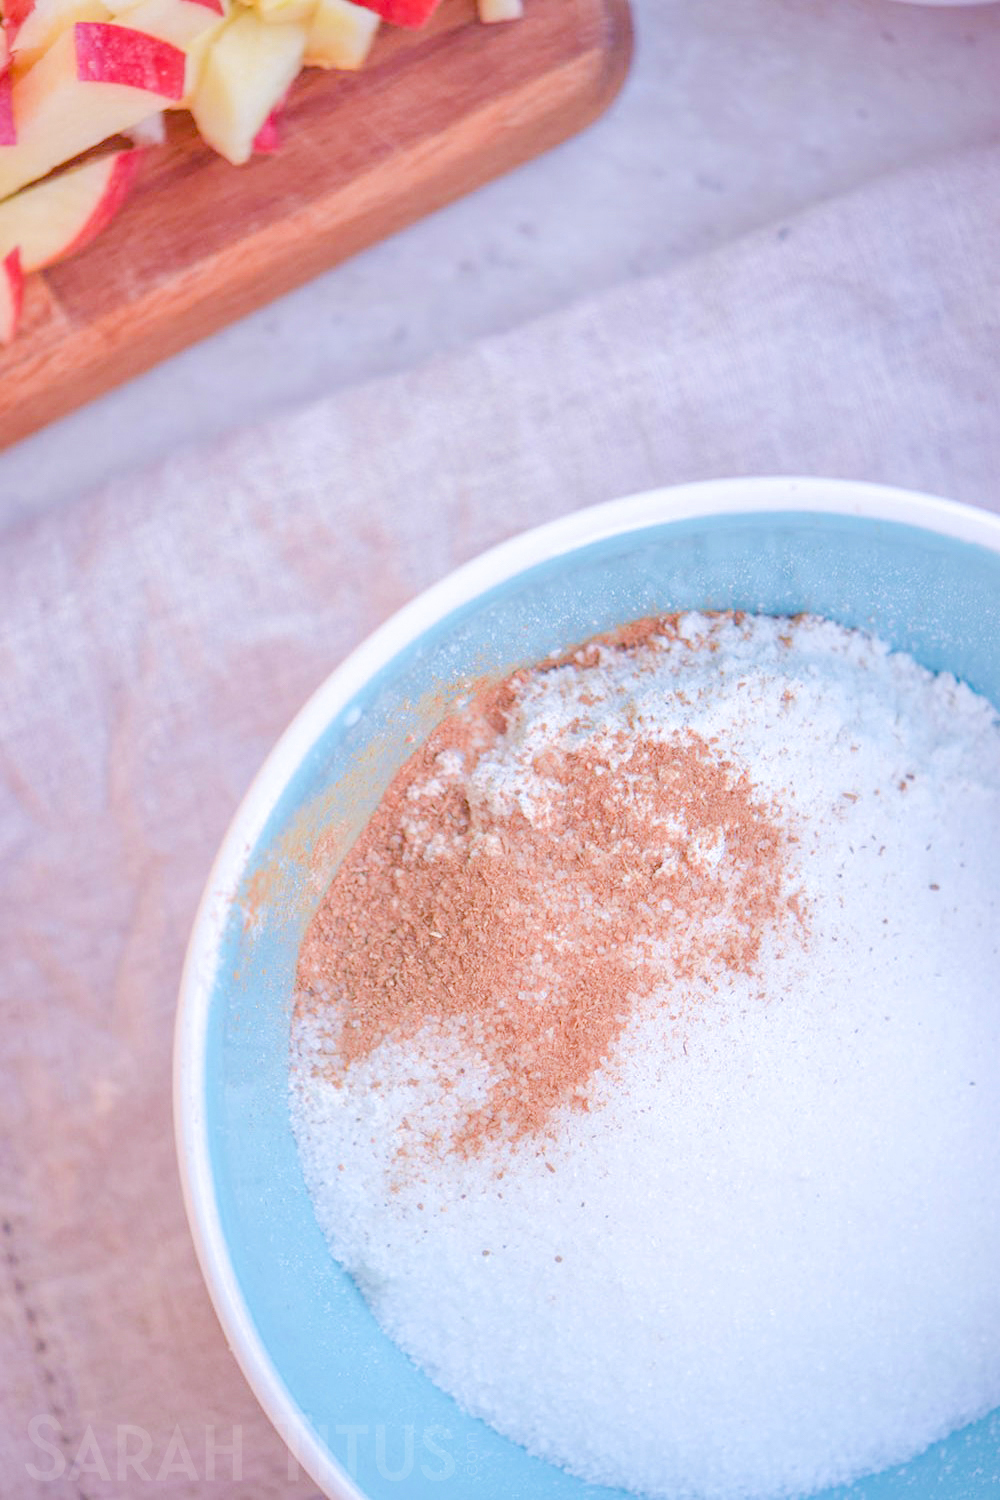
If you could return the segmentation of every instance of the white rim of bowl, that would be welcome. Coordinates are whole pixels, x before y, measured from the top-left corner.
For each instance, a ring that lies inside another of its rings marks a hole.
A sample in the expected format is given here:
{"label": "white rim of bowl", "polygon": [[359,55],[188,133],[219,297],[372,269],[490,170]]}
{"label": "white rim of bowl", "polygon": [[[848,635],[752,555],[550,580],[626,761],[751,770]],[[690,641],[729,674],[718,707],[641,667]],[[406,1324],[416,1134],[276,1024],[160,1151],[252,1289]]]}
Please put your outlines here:
{"label": "white rim of bowl", "polygon": [[208,1013],[216,969],[218,946],[243,867],[291,773],[321,732],[378,670],[418,637],[461,606],[532,566],[623,533],[666,523],[726,515],[807,511],[905,524],[1000,552],[1000,516],[926,494],[862,482],[801,477],[763,477],[696,482],[653,490],[583,509],[514,537],[455,570],[395,613],[336,668],[299,711],[266,759],[238,809],[215,859],[194,923],[182,975],[175,1030],[173,1095],[176,1144],[185,1206],[201,1270],[227,1341],[260,1405],[310,1477],[331,1500],[368,1500],[318,1437],[290,1393],[258,1335],[235,1274],[222,1231],[212,1176],[203,1095]]}

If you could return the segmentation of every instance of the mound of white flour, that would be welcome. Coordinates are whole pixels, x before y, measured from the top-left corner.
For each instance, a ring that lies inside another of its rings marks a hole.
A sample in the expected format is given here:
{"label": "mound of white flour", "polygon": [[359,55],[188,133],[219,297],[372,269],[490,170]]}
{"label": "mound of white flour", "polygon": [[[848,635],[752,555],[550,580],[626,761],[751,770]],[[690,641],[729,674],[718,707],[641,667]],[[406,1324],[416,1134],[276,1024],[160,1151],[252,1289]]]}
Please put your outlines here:
{"label": "mound of white flour", "polygon": [[[817,620],[684,616],[666,633],[532,675],[518,685],[503,732],[473,766],[443,754],[435,777],[467,777],[474,797],[540,820],[547,816],[546,750],[570,744],[601,752],[625,734],[655,740],[693,734],[744,773],[790,837],[785,883],[800,916],[767,936],[749,973],[724,969],[677,981],[665,956],[662,989],[637,1011],[590,1088],[587,1108],[558,1109],[545,1131],[474,1150],[434,1149],[463,1113],[488,1097],[490,1058],[442,1025],[404,1041],[390,1035],[345,1070],[332,1068],[341,1016],[299,1009],[292,1037],[291,1112],[307,1183],[332,1252],[354,1276],[386,1331],[463,1406],[527,1447],[586,1479],[660,1497],[739,1497],[805,1493],[900,1461],[1000,1404],[1000,730],[987,702],[864,635]],[[441,858],[429,826],[413,858]],[[422,1148],[401,1154],[418,1123]]]}

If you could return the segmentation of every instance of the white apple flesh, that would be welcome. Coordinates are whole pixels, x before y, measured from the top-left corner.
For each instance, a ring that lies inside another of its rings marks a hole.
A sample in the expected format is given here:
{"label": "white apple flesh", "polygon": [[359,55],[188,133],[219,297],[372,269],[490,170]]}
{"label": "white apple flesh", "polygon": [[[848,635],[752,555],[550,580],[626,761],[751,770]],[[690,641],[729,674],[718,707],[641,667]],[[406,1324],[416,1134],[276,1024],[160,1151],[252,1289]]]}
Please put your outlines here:
{"label": "white apple flesh", "polygon": [[478,0],[478,9],[479,19],[485,23],[495,23],[515,20],[520,18],[523,14],[523,5],[522,0]]}
{"label": "white apple flesh", "polygon": [[170,43],[184,50],[186,57],[184,94],[173,107],[182,107],[192,93],[198,76],[201,58],[215,36],[220,32],[228,12],[229,0],[127,0],[127,6],[118,13],[119,23]]}
{"label": "white apple flesh", "polygon": [[78,21],[107,21],[111,13],[100,0],[35,0],[35,3],[16,33],[12,45],[14,67],[19,74],[28,70],[52,45],[58,37]]}
{"label": "white apple flesh", "polygon": [[128,0],[127,4],[116,11],[116,19],[123,25],[155,37],[186,50],[192,41],[219,24],[226,14],[221,0],[161,0]]}
{"label": "white apple flesh", "polygon": [[271,24],[296,23],[308,25],[316,7],[316,0],[256,0],[255,9],[261,20]]}
{"label": "white apple flesh", "polygon": [[230,162],[240,165],[253,155],[254,141],[271,112],[284,97],[302,66],[306,42],[306,27],[294,24],[266,24],[249,10],[228,22],[206,55],[189,107],[202,138]]}
{"label": "white apple flesh", "polygon": [[131,190],[144,154],[141,150],[121,150],[81,163],[26,189],[0,203],[0,257],[6,257],[15,247],[20,251],[20,269],[25,273],[43,268],[80,249],[92,240],[114,217]]}
{"label": "white apple flesh", "polygon": [[349,0],[317,0],[308,32],[305,63],[328,68],[352,70],[361,68],[373,45],[381,21],[376,12]]}
{"label": "white apple flesh", "polygon": [[124,133],[135,147],[154,147],[166,144],[167,138],[166,118],[163,111],[156,111],[128,129]]}
{"label": "white apple flesh", "polygon": [[150,35],[109,23],[78,23],[59,37],[53,46],[24,77],[15,81],[12,92],[13,116],[17,129],[17,144],[0,149],[0,200],[116,134],[127,130],[154,111],[183,97],[186,59],[183,50]]}

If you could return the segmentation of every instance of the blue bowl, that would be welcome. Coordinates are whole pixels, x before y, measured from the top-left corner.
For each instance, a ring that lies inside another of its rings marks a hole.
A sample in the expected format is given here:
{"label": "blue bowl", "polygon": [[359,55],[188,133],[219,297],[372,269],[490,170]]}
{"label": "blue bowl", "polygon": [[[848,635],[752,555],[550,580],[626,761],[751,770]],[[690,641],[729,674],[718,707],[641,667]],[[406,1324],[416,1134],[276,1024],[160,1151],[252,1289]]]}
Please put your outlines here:
{"label": "blue bowl", "polygon": [[[295,720],[256,779],[217,857],[194,929],[182,984],[175,1056],[175,1110],[180,1164],[190,1222],[205,1277],[229,1342],[258,1398],[302,1465],[330,1497],[480,1497],[484,1500],[570,1500],[619,1494],[577,1481],[467,1416],[383,1335],[351,1280],[330,1257],[304,1186],[288,1116],[287,1085],[291,998],[298,945],[334,868],[404,760],[472,681],[499,676],[637,617],[686,608],[817,614],[874,631],[933,670],[947,669],[1000,706],[1000,519],[927,497],[853,483],[782,479],[717,482],[658,492],[584,511],[510,542],[457,572],[395,616],[332,675]],[[873,1500],[957,1500],[999,1493],[1000,1413],[993,1413],[902,1467],[827,1493]]]}

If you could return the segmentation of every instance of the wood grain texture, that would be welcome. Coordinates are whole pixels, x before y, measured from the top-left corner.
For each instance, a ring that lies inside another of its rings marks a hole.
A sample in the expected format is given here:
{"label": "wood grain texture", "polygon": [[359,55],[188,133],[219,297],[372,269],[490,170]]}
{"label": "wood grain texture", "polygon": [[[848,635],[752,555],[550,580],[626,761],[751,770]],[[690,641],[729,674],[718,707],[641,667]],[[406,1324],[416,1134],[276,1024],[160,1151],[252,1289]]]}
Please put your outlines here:
{"label": "wood grain texture", "polygon": [[481,26],[475,19],[475,0],[445,0],[431,23],[420,33],[383,28],[366,69],[354,75],[307,70],[292,89],[280,153],[235,169],[201,144],[186,113],[170,116],[168,145],[150,154],[136,190],[117,220],[85,252],[28,281],[21,334],[0,356],[0,446],[5,446],[387,235],[568,137],[595,118],[613,99],[627,71],[631,39],[627,0],[526,0],[524,19],[512,25]]}

